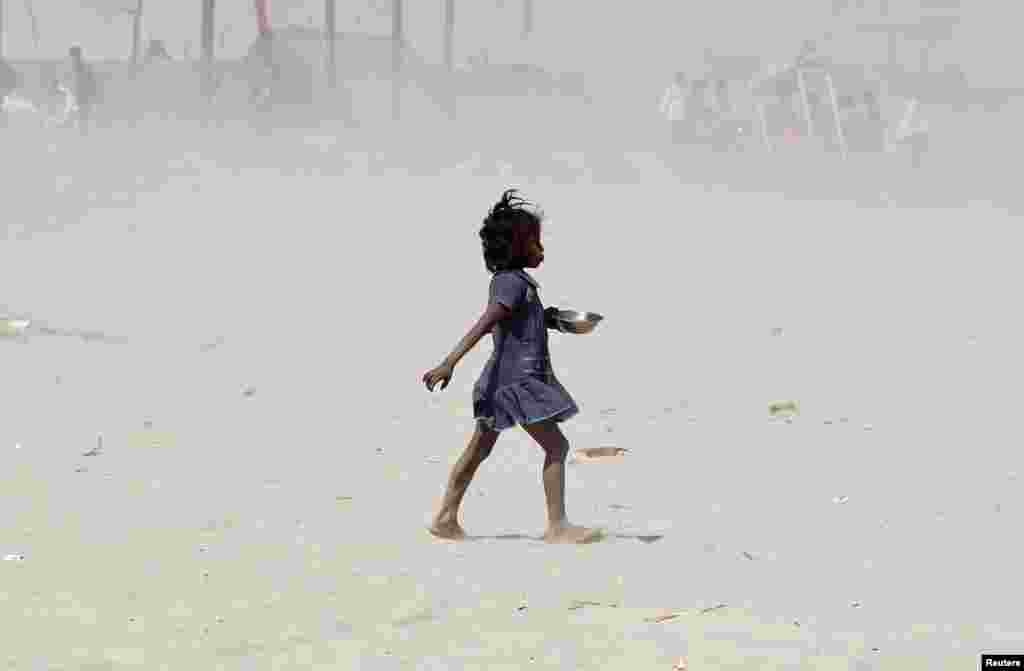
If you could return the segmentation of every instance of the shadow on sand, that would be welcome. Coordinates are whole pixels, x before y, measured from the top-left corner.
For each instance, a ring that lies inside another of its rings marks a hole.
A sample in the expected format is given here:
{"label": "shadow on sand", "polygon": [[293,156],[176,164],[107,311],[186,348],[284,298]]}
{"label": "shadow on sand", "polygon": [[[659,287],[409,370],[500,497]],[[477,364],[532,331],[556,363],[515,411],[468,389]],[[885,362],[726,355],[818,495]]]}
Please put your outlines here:
{"label": "shadow on sand", "polygon": [[[665,535],[651,535],[635,534],[615,533],[606,531],[597,539],[593,542],[601,542],[613,540],[634,540],[649,544],[662,540]],[[513,533],[514,534],[484,535],[467,535],[464,541],[482,541],[491,540],[514,541],[528,541],[543,542],[543,537],[530,535]]]}

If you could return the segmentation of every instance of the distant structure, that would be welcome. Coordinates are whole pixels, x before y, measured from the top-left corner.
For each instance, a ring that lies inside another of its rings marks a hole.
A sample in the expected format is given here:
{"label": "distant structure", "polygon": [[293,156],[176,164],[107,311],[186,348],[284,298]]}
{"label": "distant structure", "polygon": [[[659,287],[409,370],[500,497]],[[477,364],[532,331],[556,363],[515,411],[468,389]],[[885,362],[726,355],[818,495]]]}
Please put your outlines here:
{"label": "distant structure", "polygon": [[145,59],[146,63],[162,62],[172,60],[163,41],[164,40],[154,39],[148,43]]}
{"label": "distant structure", "polygon": [[[325,70],[331,60],[325,57],[325,38],[323,29],[309,26],[289,26],[273,30],[272,37],[261,35],[249,47],[245,60],[250,85],[263,85],[264,79],[272,74],[276,79],[275,101],[288,103],[308,103],[313,101],[318,90],[329,86],[331,75]],[[393,42],[390,36],[378,36],[354,33],[335,33],[335,75],[338,81],[386,80],[393,76]],[[403,44],[403,63],[415,67],[419,59]]]}

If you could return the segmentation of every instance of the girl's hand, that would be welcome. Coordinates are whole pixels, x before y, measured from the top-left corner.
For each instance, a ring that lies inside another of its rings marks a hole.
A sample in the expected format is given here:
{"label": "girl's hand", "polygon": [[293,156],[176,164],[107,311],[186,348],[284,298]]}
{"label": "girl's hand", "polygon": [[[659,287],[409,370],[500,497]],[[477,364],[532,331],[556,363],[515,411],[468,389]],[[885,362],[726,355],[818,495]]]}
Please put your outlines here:
{"label": "girl's hand", "polygon": [[448,385],[454,371],[453,367],[443,362],[442,364],[424,374],[422,379],[428,390],[433,391],[435,386],[440,382],[441,384],[440,390],[444,390]]}

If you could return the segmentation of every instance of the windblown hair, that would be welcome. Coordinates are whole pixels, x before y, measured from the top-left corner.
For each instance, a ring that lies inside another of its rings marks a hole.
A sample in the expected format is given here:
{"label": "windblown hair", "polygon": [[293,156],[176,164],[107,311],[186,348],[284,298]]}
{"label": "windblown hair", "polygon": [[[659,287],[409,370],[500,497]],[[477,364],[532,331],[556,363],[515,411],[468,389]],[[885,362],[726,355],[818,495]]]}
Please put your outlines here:
{"label": "windblown hair", "polygon": [[485,265],[492,274],[504,270],[520,269],[526,266],[527,242],[534,236],[539,237],[543,214],[532,204],[519,197],[516,189],[509,189],[503,193],[502,197],[490,210],[479,232]]}

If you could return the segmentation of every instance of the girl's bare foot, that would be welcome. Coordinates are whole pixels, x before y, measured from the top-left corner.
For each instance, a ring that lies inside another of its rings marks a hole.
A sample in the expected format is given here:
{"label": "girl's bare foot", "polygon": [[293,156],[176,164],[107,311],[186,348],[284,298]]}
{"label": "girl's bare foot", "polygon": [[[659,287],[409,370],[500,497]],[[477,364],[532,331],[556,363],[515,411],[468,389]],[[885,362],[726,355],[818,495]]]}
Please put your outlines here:
{"label": "girl's bare foot", "polygon": [[563,524],[558,526],[549,527],[544,536],[544,541],[550,543],[570,543],[581,544],[594,542],[600,540],[604,534],[601,529],[583,527],[569,524]]}
{"label": "girl's bare foot", "polygon": [[439,538],[450,540],[465,540],[466,534],[457,521],[453,519],[449,520],[436,519],[429,528],[430,533]]}

